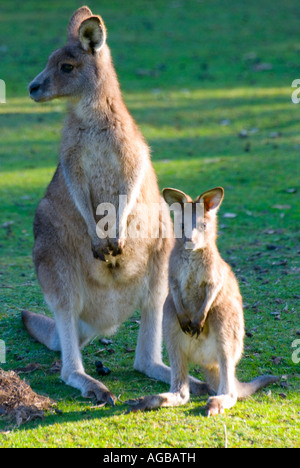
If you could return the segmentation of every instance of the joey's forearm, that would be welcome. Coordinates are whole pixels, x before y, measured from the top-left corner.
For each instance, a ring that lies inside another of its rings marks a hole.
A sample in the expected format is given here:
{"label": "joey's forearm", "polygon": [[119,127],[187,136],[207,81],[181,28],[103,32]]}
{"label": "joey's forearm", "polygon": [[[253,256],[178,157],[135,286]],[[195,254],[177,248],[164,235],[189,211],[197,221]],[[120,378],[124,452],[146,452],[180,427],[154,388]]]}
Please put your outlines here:
{"label": "joey's forearm", "polygon": [[196,318],[196,322],[201,324],[203,326],[209,312],[220,290],[220,286],[210,284],[206,286],[205,290],[206,294],[205,299],[198,313]]}

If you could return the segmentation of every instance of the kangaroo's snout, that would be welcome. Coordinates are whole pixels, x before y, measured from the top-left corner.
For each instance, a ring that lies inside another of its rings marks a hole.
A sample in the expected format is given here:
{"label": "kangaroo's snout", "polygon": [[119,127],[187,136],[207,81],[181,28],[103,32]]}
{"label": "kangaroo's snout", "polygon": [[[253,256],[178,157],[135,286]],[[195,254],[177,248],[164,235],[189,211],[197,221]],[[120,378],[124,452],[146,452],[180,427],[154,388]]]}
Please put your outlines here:
{"label": "kangaroo's snout", "polygon": [[31,97],[32,97],[37,94],[37,93],[40,89],[41,85],[40,83],[36,83],[35,81],[33,82],[29,85],[29,92]]}
{"label": "kangaroo's snout", "polygon": [[42,78],[40,75],[36,78],[30,83],[28,88],[30,96],[34,101],[39,102],[44,101],[42,100],[47,100],[47,92],[49,87],[50,81],[49,77],[43,80],[40,78]]}

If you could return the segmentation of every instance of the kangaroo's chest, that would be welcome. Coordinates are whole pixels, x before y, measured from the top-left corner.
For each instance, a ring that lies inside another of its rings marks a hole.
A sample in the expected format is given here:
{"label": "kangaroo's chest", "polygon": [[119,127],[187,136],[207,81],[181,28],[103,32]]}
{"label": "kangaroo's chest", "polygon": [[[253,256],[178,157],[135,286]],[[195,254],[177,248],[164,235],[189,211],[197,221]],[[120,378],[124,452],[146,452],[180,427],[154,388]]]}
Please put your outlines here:
{"label": "kangaroo's chest", "polygon": [[85,177],[89,186],[89,190],[94,211],[100,203],[110,203],[117,207],[119,202],[118,198],[122,191],[122,186],[124,185],[121,172],[121,165],[118,157],[116,153],[96,144],[91,144],[83,151],[82,160]]}
{"label": "kangaroo's chest", "polygon": [[179,278],[180,292],[182,300],[184,307],[192,313],[198,311],[202,304],[205,298],[205,286],[207,279],[206,271],[204,267],[200,263],[194,264],[187,263],[184,268],[179,268]]}

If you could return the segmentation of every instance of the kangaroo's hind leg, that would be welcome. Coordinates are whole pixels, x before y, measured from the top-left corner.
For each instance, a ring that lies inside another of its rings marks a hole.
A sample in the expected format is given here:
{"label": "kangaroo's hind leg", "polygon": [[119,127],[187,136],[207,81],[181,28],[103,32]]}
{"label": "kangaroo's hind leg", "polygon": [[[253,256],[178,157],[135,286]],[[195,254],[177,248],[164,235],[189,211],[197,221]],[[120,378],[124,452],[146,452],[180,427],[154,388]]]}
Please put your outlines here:
{"label": "kangaroo's hind leg", "polygon": [[[70,264],[68,254],[61,251],[55,253],[54,245],[51,254],[51,258],[48,262],[46,257],[40,258],[37,267],[38,278],[42,287],[45,299],[54,314],[55,323],[52,319],[43,317],[44,329],[39,331],[39,326],[42,322],[40,318],[29,317],[28,323],[31,324],[31,331],[34,330],[34,337],[48,346],[50,341],[58,346],[51,346],[51,349],[61,350],[62,356],[62,365],[61,378],[67,384],[80,390],[83,396],[114,404],[115,397],[109,391],[106,386],[86,373],[83,364],[80,349],[90,338],[91,331],[80,319],[84,304],[84,293],[81,286],[80,277],[74,265]],[[48,343],[46,338],[47,332],[52,336]]]}
{"label": "kangaroo's hind leg", "polygon": [[215,389],[218,383],[217,395],[209,398],[206,407],[206,412],[208,416],[212,416],[224,413],[224,409],[229,409],[235,405],[238,397],[237,392],[235,374],[235,364],[232,359],[225,356],[222,356],[219,360],[219,366],[215,368],[206,371],[208,381]]}
{"label": "kangaroo's hind leg", "polygon": [[177,318],[175,307],[171,294],[168,295],[164,307],[164,313],[163,322],[164,336],[169,357],[171,369],[171,387],[169,392],[155,395],[151,395],[131,402],[133,405],[132,411],[137,411],[152,410],[161,407],[171,407],[184,405],[189,401],[190,395],[190,387],[194,393],[201,394],[205,394],[210,393],[210,389],[208,385],[193,378],[188,376],[188,357],[183,349],[181,340],[184,336]]}
{"label": "kangaroo's hind leg", "polygon": [[60,342],[57,330],[54,319],[45,315],[33,313],[24,309],[21,314],[22,319],[24,326],[30,335],[35,339],[46,346],[49,349],[53,351],[61,351]]}
{"label": "kangaroo's hind leg", "polygon": [[148,274],[144,277],[143,291],[141,301],[141,320],[135,356],[134,368],[138,371],[144,373],[150,377],[170,384],[170,370],[162,361],[162,330],[163,308],[168,290],[168,256],[167,251],[158,253],[150,260]]}
{"label": "kangaroo's hind leg", "polygon": [[172,383],[170,392],[147,396],[139,399],[126,402],[132,405],[131,411],[135,412],[140,411],[153,410],[162,407],[174,407],[183,405],[188,402],[190,395],[189,389],[187,360],[185,356],[181,356],[181,359],[177,359],[176,363],[178,367],[174,371],[174,377],[172,377]]}
{"label": "kangaroo's hind leg", "polygon": [[[21,315],[24,326],[30,335],[35,339],[46,346],[46,347],[52,351],[61,351],[60,341],[56,325],[54,318],[41,314],[37,314],[23,309]],[[87,324],[81,320],[78,320],[78,327],[79,345],[81,349],[93,339],[96,335],[93,329]]]}
{"label": "kangaroo's hind leg", "polygon": [[109,391],[105,385],[85,373],[80,350],[80,339],[78,331],[79,327],[78,318],[74,315],[73,310],[61,310],[63,309],[55,311],[57,329],[60,338],[62,355],[62,369],[61,376],[65,383],[78,389],[79,389],[84,397],[96,399],[98,401],[104,401],[113,404],[115,399],[113,395]]}
{"label": "kangaroo's hind leg", "polygon": [[[141,322],[136,350],[134,368],[148,376],[167,383],[171,384],[171,369],[162,362],[162,321],[163,323],[165,341],[172,343],[172,339],[168,337],[169,331],[167,322],[170,320],[175,324],[176,334],[183,335],[176,315],[175,308],[171,294],[167,298],[168,288],[168,267],[167,269],[168,256],[163,260],[153,262],[151,274],[145,282],[144,293],[141,308]],[[191,392],[198,395],[209,393],[209,387],[193,377],[189,377],[189,381]]]}
{"label": "kangaroo's hind leg", "polygon": [[174,325],[172,322],[174,315],[177,321],[175,313],[173,310],[174,304],[170,295],[169,294],[164,306],[164,329],[168,328],[168,332],[170,333],[170,339],[166,340],[170,360],[171,370],[171,387],[169,392],[155,395],[150,395],[145,397],[128,403],[132,404],[132,411],[139,411],[152,410],[161,407],[170,407],[184,405],[189,400],[190,394],[189,387],[188,364],[187,356],[181,351],[179,340],[173,339],[173,331]]}

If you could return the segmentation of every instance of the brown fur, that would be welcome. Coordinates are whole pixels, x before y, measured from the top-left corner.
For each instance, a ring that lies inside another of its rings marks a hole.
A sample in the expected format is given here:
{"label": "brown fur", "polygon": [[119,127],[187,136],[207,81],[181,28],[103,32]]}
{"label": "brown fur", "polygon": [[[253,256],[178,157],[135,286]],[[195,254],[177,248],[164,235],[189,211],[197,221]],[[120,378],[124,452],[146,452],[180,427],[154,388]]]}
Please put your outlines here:
{"label": "brown fur", "polygon": [[[221,257],[216,245],[217,229],[216,213],[223,199],[223,189],[218,187],[201,195],[193,202],[189,196],[174,189],[165,189],[163,194],[167,202],[171,205],[175,202],[180,203],[183,208],[184,203],[203,204],[204,218],[193,219],[193,229],[190,237],[185,236],[177,240],[170,259],[169,274],[169,295],[165,303],[163,324],[164,336],[171,364],[172,378],[170,393],[145,397],[133,407],[133,411],[158,408],[160,406],[175,406],[184,404],[189,400],[188,369],[188,362],[191,361],[202,366],[205,372],[209,386],[217,395],[209,398],[206,409],[208,416],[221,413],[235,404],[238,398],[243,398],[252,394],[260,388],[277,381],[277,376],[261,376],[247,384],[241,383],[235,378],[235,367],[242,355],[244,334],[244,323],[242,299],[236,278],[230,267]],[[187,249],[188,243],[192,243],[193,249]]]}
{"label": "brown fur", "polygon": [[[62,378],[68,384],[80,389],[83,395],[113,403],[115,398],[104,385],[87,375],[84,370],[80,349],[97,334],[110,334],[140,306],[142,315],[135,362],[136,369],[158,379],[170,381],[170,370],[161,362],[161,329],[163,305],[167,294],[167,272],[172,240],[160,238],[126,239],[126,230],[130,220],[135,219],[135,208],[138,203],[146,203],[150,214],[154,209],[152,203],[160,203],[167,223],[171,224],[166,205],[161,199],[148,147],[124,103],[106,39],[106,31],[102,18],[93,15],[86,6],[74,12],[69,24],[67,45],[52,53],[46,67],[29,86],[31,96],[37,103],[63,97],[69,100],[68,113],[63,131],[59,163],[55,174],[36,212],[34,224],[34,263],[45,298],[54,315],[55,320],[28,312],[23,312],[23,321],[30,334],[50,348],[62,352]],[[115,238],[100,239],[95,231],[99,218],[96,213],[99,203],[111,203],[117,210],[120,227]],[[119,195],[127,195],[127,203],[123,213],[119,208]]]}

